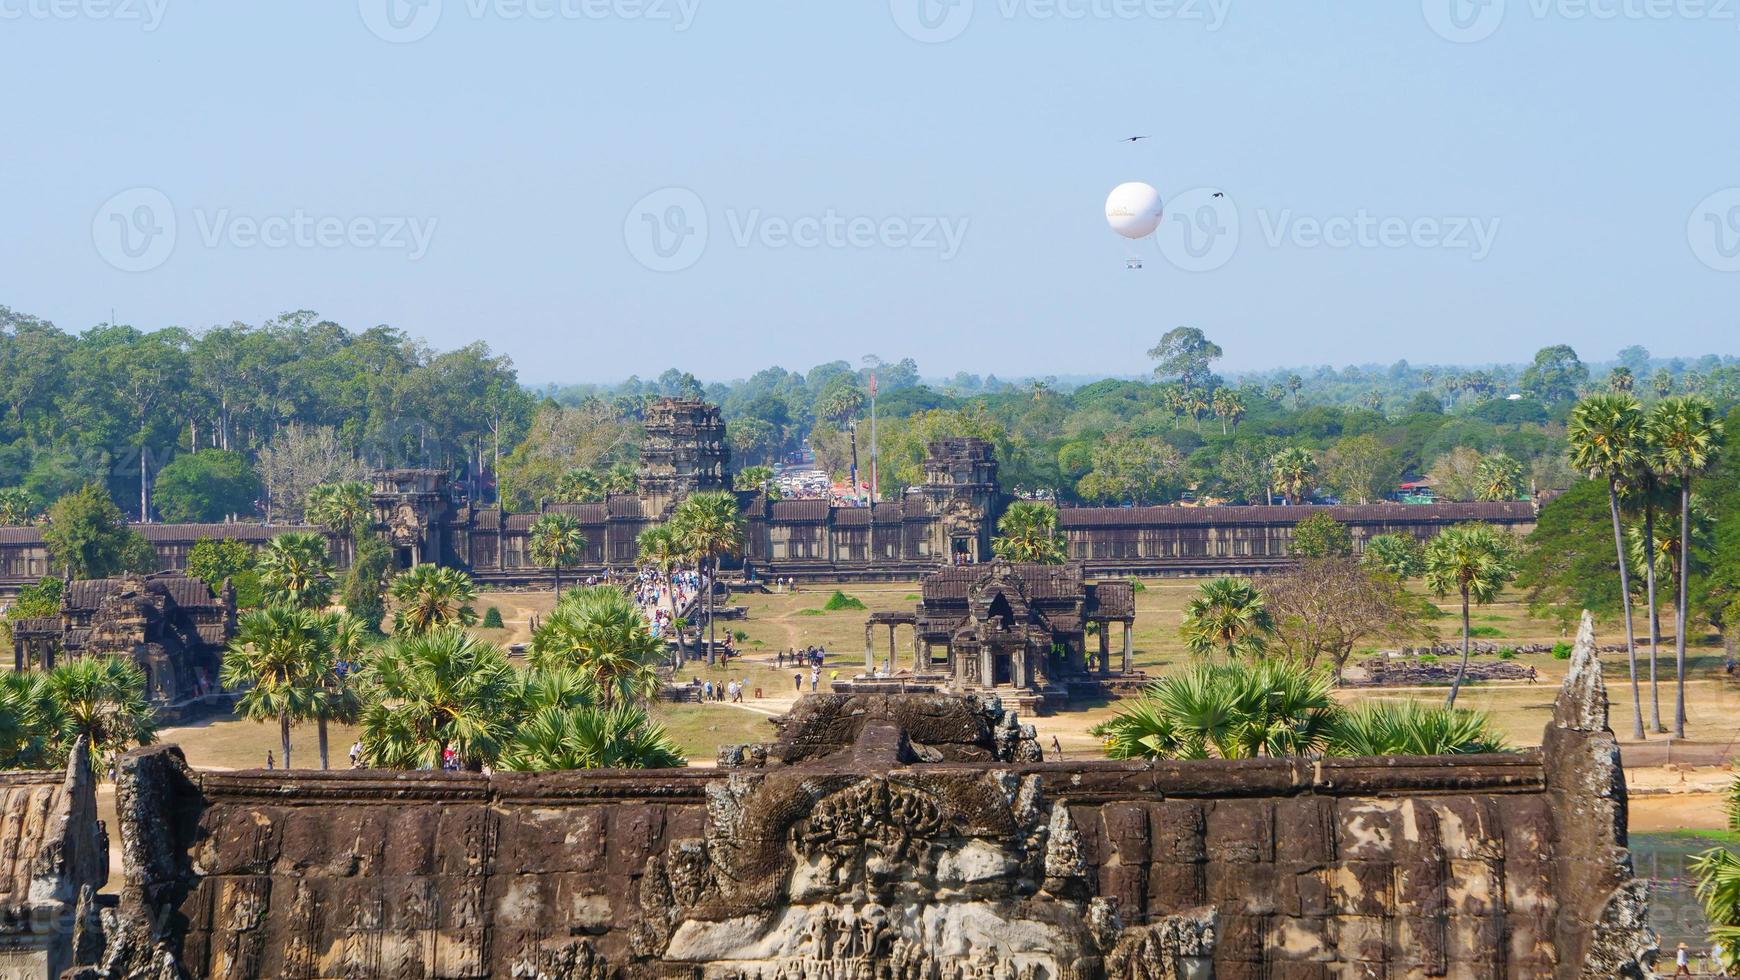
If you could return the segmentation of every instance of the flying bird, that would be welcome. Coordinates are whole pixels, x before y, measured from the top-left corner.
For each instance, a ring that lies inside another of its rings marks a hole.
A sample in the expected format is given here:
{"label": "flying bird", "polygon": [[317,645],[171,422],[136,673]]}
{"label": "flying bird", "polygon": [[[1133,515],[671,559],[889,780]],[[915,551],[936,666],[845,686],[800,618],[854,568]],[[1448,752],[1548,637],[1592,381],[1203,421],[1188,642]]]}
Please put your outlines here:
{"label": "flying bird", "polygon": [[1132,143],[1151,138],[1150,136],[1133,136],[1119,141],[1122,142],[1127,142]]}
{"label": "flying bird", "polygon": [[1223,192],[1214,192],[1213,197],[1217,199],[1226,197]]}

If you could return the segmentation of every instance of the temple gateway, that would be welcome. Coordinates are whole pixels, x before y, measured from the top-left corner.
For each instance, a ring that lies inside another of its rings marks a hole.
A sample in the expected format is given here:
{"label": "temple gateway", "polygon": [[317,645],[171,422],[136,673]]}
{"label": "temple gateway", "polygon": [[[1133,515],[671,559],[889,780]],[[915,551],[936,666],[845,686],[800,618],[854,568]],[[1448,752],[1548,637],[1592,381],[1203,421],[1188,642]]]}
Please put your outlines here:
{"label": "temple gateway", "polygon": [[[1127,581],[1086,582],[1081,562],[1059,565],[1023,564],[997,560],[985,564],[951,567],[925,577],[921,603],[914,612],[875,612],[866,623],[866,673],[847,683],[836,682],[835,690],[872,690],[994,692],[1023,711],[1043,713],[1084,694],[1103,695],[1113,681],[1140,684],[1144,678],[1131,669],[1134,587]],[[903,628],[912,631],[911,659],[902,663],[896,638]],[[886,629],[886,657],[878,657],[877,638]],[[1113,672],[1113,634],[1117,635],[1118,668]]]}

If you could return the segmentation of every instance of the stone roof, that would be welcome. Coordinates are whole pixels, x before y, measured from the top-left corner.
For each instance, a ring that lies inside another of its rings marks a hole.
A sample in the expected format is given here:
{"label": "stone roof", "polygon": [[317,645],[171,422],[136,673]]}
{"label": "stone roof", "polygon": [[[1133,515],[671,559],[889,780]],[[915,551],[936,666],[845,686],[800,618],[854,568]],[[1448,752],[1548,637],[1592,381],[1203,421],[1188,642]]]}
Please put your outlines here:
{"label": "stone roof", "polygon": [[948,567],[926,577],[923,584],[923,598],[926,603],[937,601],[963,601],[968,598],[974,586],[991,575],[995,568],[1007,568],[1022,584],[1028,598],[1034,601],[1078,599],[1083,595],[1083,569],[1080,563],[1053,565],[997,562],[991,564]]}
{"label": "stone roof", "polygon": [[1534,506],[1527,502],[1475,502],[1416,505],[1390,503],[1354,506],[1304,505],[1295,507],[1241,506],[1193,507],[1187,506],[1107,507],[1061,508],[1058,515],[1059,527],[1064,530],[1108,526],[1229,525],[1291,526],[1312,515],[1324,512],[1342,523],[1359,524],[1426,521],[1449,524],[1467,521],[1524,522],[1535,520]]}

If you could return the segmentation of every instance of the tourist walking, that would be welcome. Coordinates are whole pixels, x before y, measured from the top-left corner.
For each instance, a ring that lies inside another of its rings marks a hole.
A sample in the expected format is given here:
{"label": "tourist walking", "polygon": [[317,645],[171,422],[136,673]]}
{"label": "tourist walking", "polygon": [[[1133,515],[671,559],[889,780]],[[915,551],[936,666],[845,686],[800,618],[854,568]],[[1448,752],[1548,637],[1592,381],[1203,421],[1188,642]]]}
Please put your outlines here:
{"label": "tourist walking", "polygon": [[275,769],[275,758],[273,752],[269,750],[266,755],[265,767],[267,770],[271,770]]}
{"label": "tourist walking", "polygon": [[1691,976],[1689,964],[1689,951],[1686,943],[1682,942],[1677,945],[1675,956],[1676,969],[1673,976],[1677,977],[1684,976]]}

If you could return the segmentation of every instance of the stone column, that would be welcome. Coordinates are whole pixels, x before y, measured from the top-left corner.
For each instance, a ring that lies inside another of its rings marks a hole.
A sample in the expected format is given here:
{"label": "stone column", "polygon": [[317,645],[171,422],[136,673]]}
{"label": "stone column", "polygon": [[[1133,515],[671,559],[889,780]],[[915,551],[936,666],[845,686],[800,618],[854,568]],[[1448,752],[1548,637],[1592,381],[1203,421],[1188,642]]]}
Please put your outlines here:
{"label": "stone column", "polygon": [[1133,623],[1126,620],[1123,624],[1123,639],[1122,672],[1127,675],[1133,672]]}
{"label": "stone column", "polygon": [[931,666],[928,648],[924,643],[920,634],[916,622],[913,626],[913,646],[914,672],[929,672]]}
{"label": "stone column", "polygon": [[1102,677],[1109,675],[1109,665],[1110,643],[1109,634],[1110,624],[1108,620],[1100,624],[1099,639],[1099,672]]}
{"label": "stone column", "polygon": [[888,633],[888,669],[891,676],[896,673],[897,663],[896,631],[897,625],[890,623]]}
{"label": "stone column", "polygon": [[875,674],[873,628],[873,624],[867,623],[865,629],[865,653],[866,657],[865,664],[867,674],[871,675]]}

